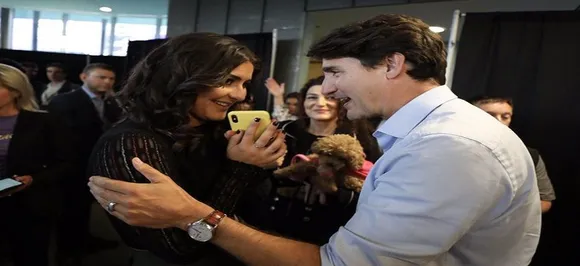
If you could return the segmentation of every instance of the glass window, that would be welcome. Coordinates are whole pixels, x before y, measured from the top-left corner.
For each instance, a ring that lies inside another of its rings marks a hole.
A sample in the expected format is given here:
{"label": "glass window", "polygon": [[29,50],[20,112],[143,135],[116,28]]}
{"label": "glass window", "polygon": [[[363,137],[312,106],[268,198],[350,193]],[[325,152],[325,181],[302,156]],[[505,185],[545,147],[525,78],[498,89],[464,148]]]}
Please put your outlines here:
{"label": "glass window", "polygon": [[100,55],[101,53],[102,30],[103,24],[103,17],[97,15],[93,16],[89,15],[85,15],[71,14],[66,25],[66,32],[65,41],[63,43],[64,49],[66,53],[88,54],[93,55]]}
{"label": "glass window", "polygon": [[33,36],[33,11],[29,10],[15,9],[12,25],[11,44],[11,48],[17,50],[32,50]]}
{"label": "glass window", "polygon": [[159,32],[159,38],[161,39],[165,39],[167,36],[167,18],[163,18],[161,24]]}
{"label": "glass window", "polygon": [[63,34],[64,26],[63,19],[62,21],[63,14],[62,12],[40,11],[40,18],[38,24],[38,38],[37,49],[38,51],[59,52],[64,52],[64,48],[63,46],[66,41]]}
{"label": "glass window", "polygon": [[146,40],[155,39],[156,34],[157,22],[157,18],[143,18],[119,17],[115,25],[114,37],[113,46],[113,50],[112,55],[119,56],[125,56],[127,51],[129,41],[140,40]]}

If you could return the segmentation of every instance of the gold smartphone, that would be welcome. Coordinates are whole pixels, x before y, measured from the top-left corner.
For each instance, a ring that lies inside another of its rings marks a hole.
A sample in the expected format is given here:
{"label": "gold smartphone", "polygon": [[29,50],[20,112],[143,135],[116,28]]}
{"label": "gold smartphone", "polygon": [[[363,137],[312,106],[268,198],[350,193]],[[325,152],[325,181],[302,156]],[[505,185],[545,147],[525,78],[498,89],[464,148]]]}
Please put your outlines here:
{"label": "gold smartphone", "polygon": [[232,130],[235,131],[239,130],[244,131],[254,122],[256,118],[260,118],[260,124],[255,135],[255,139],[256,141],[267,128],[271,124],[271,120],[269,112],[264,111],[232,111],[228,113],[228,119]]}

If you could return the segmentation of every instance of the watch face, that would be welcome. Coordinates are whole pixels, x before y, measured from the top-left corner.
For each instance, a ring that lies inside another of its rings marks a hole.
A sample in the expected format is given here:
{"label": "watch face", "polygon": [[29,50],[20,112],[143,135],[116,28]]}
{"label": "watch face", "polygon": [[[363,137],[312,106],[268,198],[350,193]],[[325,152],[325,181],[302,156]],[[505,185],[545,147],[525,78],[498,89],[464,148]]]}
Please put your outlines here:
{"label": "watch face", "polygon": [[213,236],[213,228],[209,225],[201,220],[190,225],[188,229],[188,233],[191,238],[197,241],[204,242],[206,242],[210,240]]}

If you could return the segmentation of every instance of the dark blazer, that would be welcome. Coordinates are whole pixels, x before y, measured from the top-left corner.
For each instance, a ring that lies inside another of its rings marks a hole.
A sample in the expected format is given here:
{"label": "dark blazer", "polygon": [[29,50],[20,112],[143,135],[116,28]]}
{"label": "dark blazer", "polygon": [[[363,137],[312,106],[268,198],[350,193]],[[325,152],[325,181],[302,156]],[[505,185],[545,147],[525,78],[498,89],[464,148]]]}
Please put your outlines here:
{"label": "dark blazer", "polygon": [[33,177],[33,184],[25,190],[21,191],[6,199],[18,203],[10,205],[33,212],[38,215],[45,215],[53,212],[54,203],[54,192],[59,180],[65,179],[73,173],[75,155],[65,128],[55,117],[45,112],[39,112],[21,111],[18,116],[10,143],[7,155],[7,177],[28,175]]}
{"label": "dark blazer", "polygon": [[[58,89],[57,95],[59,95],[64,94],[69,92],[74,91],[81,88],[81,86],[77,84],[73,83],[69,81],[65,81],[65,82],[59,90]],[[45,88],[46,90],[46,87]]]}
{"label": "dark blazer", "polygon": [[109,126],[119,120],[122,112],[121,109],[114,99],[109,99],[105,101],[104,113],[107,123],[105,123],[101,120],[97,111],[91,99],[83,89],[79,89],[74,91],[54,97],[47,108],[49,112],[56,114],[62,119],[70,131],[72,138],[78,157],[78,165],[77,169],[80,174],[85,174],[86,166],[93,147],[100,137]]}

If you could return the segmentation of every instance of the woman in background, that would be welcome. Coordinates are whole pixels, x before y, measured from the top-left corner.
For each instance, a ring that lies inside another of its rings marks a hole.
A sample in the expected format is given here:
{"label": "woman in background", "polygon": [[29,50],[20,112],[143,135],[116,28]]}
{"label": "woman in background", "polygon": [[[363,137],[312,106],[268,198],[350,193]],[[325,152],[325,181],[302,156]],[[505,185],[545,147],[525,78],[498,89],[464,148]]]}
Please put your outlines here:
{"label": "woman in background", "polygon": [[63,126],[48,113],[39,111],[34,98],[34,92],[25,74],[16,68],[8,65],[0,64],[0,179],[11,178],[23,182],[20,186],[3,192],[0,196],[0,242],[5,242],[10,251],[11,259],[16,266],[49,266],[49,244],[52,216],[55,212],[55,201],[58,179],[67,177],[72,173],[74,165],[74,154]]}
{"label": "woman in background", "polygon": [[[312,187],[305,183],[272,177],[264,182],[258,189],[245,195],[239,215],[246,222],[261,229],[299,240],[321,245],[327,242],[330,236],[335,232],[351,218],[355,210],[359,194],[354,191],[341,188],[336,193],[327,195],[327,203],[323,204],[309,200],[315,195]],[[317,139],[334,134],[348,134],[357,138],[362,145],[368,160],[374,162],[380,157],[381,153],[375,139],[371,135],[372,127],[366,120],[350,121],[346,118],[346,114],[337,100],[328,98],[322,94],[322,83],[324,76],[309,80],[300,91],[300,120],[283,122],[281,126],[286,134],[286,141],[288,152],[285,157],[282,167],[289,165],[295,154],[308,154],[311,146]]]}

